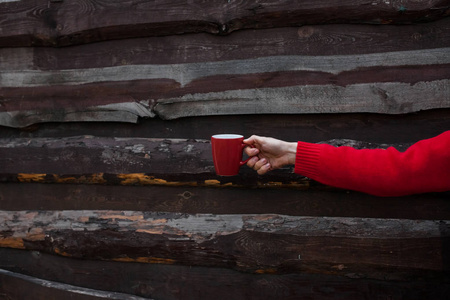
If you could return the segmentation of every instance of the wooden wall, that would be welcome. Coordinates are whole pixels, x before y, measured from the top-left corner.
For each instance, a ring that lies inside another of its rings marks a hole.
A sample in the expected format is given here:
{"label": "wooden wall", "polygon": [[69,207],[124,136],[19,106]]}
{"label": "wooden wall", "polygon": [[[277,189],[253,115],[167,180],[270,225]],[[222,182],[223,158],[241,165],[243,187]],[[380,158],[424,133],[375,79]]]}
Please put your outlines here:
{"label": "wooden wall", "polygon": [[260,134],[292,141],[326,142],[363,148],[394,146],[402,150],[412,143],[450,129],[450,1],[380,1],[204,1],[0,0],[0,298],[11,299],[212,299],[445,299],[450,291],[450,193],[440,193],[391,198],[382,198],[329,187],[292,173],[290,166],[263,177],[244,166],[239,176],[219,177],[214,174],[209,138],[216,133]]}

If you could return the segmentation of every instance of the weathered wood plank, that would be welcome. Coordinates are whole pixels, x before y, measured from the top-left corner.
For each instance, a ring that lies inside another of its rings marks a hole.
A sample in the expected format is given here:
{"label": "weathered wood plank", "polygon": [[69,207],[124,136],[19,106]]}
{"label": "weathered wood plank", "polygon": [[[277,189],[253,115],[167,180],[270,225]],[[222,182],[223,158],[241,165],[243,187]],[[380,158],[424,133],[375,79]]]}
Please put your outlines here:
{"label": "weathered wood plank", "polygon": [[27,251],[4,248],[0,248],[0,267],[41,278],[94,289],[107,290],[164,300],[168,299],[205,300],[215,299],[222,300],[234,299],[238,300],[293,299],[390,299],[447,299],[450,284],[444,278],[430,279],[423,273],[421,277],[412,278],[407,281],[395,281],[389,276],[382,280],[374,280],[361,278],[354,280],[352,274],[341,276],[314,274],[259,274],[255,275],[222,268],[153,264],[141,265],[143,264],[73,259],[34,251]]}
{"label": "weathered wood plank", "polygon": [[[407,83],[373,83],[348,85],[344,87],[330,84],[324,85],[312,85],[271,88],[262,88],[239,90],[231,90],[223,92],[210,92],[191,94],[175,98],[160,99],[151,102],[147,100],[137,101],[126,95],[115,100],[128,102],[110,103],[115,98],[104,95],[97,99],[83,98],[79,108],[72,104],[58,109],[36,108],[28,110],[0,111],[0,125],[18,128],[44,122],[124,122],[137,123],[140,118],[157,117],[167,120],[189,117],[224,115],[265,114],[318,114],[341,113],[369,113],[402,114],[416,112],[423,110],[450,108],[450,79],[432,81],[423,81],[414,85]],[[66,98],[56,95],[62,99],[46,99],[36,106],[50,105],[56,101],[56,107],[71,101]],[[33,105],[33,98],[24,100],[13,101],[3,106],[20,106],[24,101],[24,107]],[[91,105],[97,101],[109,103],[95,106]],[[208,80],[198,85],[207,86]],[[129,82],[125,85],[132,86],[134,82]],[[111,88],[108,94],[113,92],[115,88]],[[20,93],[18,88],[16,94]]]}
{"label": "weathered wood plank", "polygon": [[[395,24],[432,21],[448,15],[449,2],[447,0],[421,1],[341,1],[338,6],[334,1],[305,1],[293,3],[289,1],[261,2],[256,3],[212,1],[200,4],[181,1],[165,1],[157,4],[138,0],[125,3],[98,0],[89,2],[57,1],[56,2],[23,0],[21,1],[0,3],[0,8],[3,29],[0,35],[0,46],[20,46],[39,45],[62,46],[94,42],[103,40],[150,36],[158,36],[191,32],[206,32],[216,34],[226,34],[240,29],[294,26],[309,24],[338,23],[360,23]],[[125,5],[128,13],[122,13]]]}
{"label": "weathered wood plank", "polygon": [[108,292],[79,287],[71,285],[41,279],[5,270],[0,269],[0,296],[5,299],[12,300],[33,299],[37,300],[60,299],[87,300],[103,299],[124,300],[138,300],[149,299],[140,297],[113,292]]}
{"label": "weathered wood plank", "polygon": [[[438,59],[445,56],[446,51],[442,50],[429,64],[412,66],[406,64],[413,62],[405,62],[406,65],[390,66],[354,66],[354,70],[320,70],[321,66],[312,61],[308,66],[288,67],[284,71],[282,66],[272,69],[277,64],[269,58],[264,59],[267,66],[241,74],[241,69],[248,62],[228,62],[227,70],[221,70],[219,66],[215,66],[217,74],[199,74],[200,65],[192,69],[187,65],[186,81],[192,72],[197,77],[187,84],[183,86],[173,78],[169,80],[163,77],[172,76],[165,72],[157,73],[158,66],[148,66],[139,68],[135,66],[142,76],[138,74],[129,78],[127,74],[117,76],[116,72],[130,72],[131,66],[121,70],[93,70],[71,71],[72,75],[78,77],[73,80],[65,80],[54,84],[45,84],[46,80],[50,83],[54,81],[52,77],[59,74],[23,71],[11,73],[5,72],[3,77],[5,86],[0,90],[2,98],[0,111],[13,112],[19,110],[42,110],[45,115],[51,108],[60,110],[66,108],[68,112],[84,109],[120,110],[132,112],[137,115],[153,117],[155,102],[171,101],[173,97],[199,99],[206,98],[208,94],[231,93],[237,90],[247,90],[250,94],[254,89],[297,87],[320,86],[325,90],[331,86],[343,89],[349,86],[376,83],[400,83],[412,85],[449,79],[450,60],[438,65]],[[384,58],[371,58],[373,65]],[[84,73],[85,77],[80,86],[77,82]],[[339,56],[329,62],[331,66],[338,61]],[[288,64],[288,57],[284,57],[280,63]],[[291,63],[299,62],[301,58],[296,56]],[[147,72],[153,73],[153,78],[143,78],[150,77]],[[433,56],[438,50],[428,54]],[[28,82],[37,86],[28,86]],[[109,81],[101,82],[102,78]]]}
{"label": "weathered wood plank", "polygon": [[2,87],[38,87],[44,85],[80,85],[90,83],[110,81],[115,82],[138,80],[146,80],[169,79],[184,87],[201,78],[220,75],[241,75],[267,73],[304,71],[312,71],[337,75],[345,72],[376,67],[387,67],[445,65],[450,63],[448,55],[450,48],[433,49],[378,53],[359,55],[302,56],[302,55],[261,57],[250,59],[222,61],[201,63],[131,65],[101,68],[74,69],[51,71],[44,71],[28,69],[6,71],[2,72],[1,83]]}
{"label": "weathered wood plank", "polygon": [[[33,139],[3,140],[0,144],[1,158],[0,173],[47,173],[81,175],[92,173],[100,173],[123,174],[123,181],[132,180],[152,180],[152,178],[147,178],[142,174],[136,174],[134,178],[132,173],[146,173],[150,171],[155,174],[192,174],[213,173],[213,169],[210,142],[206,140],[162,139],[97,138],[90,136],[78,137],[48,139]],[[98,180],[102,182],[102,175],[100,174]]]}
{"label": "weathered wood plank", "polygon": [[342,275],[353,273],[364,278],[382,278],[386,275],[404,279],[427,271],[441,277],[446,270],[443,260],[446,255],[441,245],[449,239],[450,221],[353,218],[311,217],[298,217],[282,215],[190,215],[186,214],[119,211],[1,211],[0,246],[20,249],[37,250],[72,257],[130,262],[176,264],[200,266],[217,266],[258,273],[314,272]]}
{"label": "weathered wood plank", "polygon": [[312,86],[301,86],[281,88],[265,88],[250,90],[238,90],[222,92],[212,92],[201,94],[187,95],[182,97],[162,100],[157,103],[155,109],[156,114],[163,119],[173,119],[183,117],[238,114],[253,114],[257,113],[268,114],[330,113],[348,113],[355,112],[398,114],[430,109],[450,107],[450,80],[445,79],[429,82],[421,82],[414,85],[399,83],[382,83],[349,85],[345,87],[338,87],[334,85]]}
{"label": "weathered wood plank", "polygon": [[382,198],[355,192],[330,190],[326,191],[311,187],[303,189],[280,189],[266,182],[266,188],[252,189],[235,188],[231,186],[219,188],[212,186],[204,187],[156,185],[138,186],[99,185],[74,184],[4,183],[0,184],[0,210],[119,210],[146,211],[184,213],[193,214],[240,214],[244,213],[263,214],[277,214],[297,216],[348,217],[429,220],[450,220],[450,210],[449,193],[424,194],[405,197],[389,198]]}
{"label": "weathered wood plank", "polygon": [[234,114],[288,113],[292,114],[307,113],[368,112],[397,114],[450,106],[448,47],[418,51],[411,51],[342,56],[287,56],[263,57],[255,59],[218,62],[161,65],[144,65],[55,71],[13,70],[2,72],[0,93],[1,101],[0,124],[4,126],[23,127],[37,122],[60,121],[136,121],[138,117],[151,117],[155,115],[165,119],[193,116]]}
{"label": "weathered wood plank", "polygon": [[450,17],[435,22],[400,26],[347,25],[314,25],[297,28],[282,28],[239,31],[225,38],[207,34],[192,34],[109,41],[89,44],[74,47],[54,48],[48,47],[0,48],[0,70],[22,70],[26,69],[53,70],[97,68],[127,65],[158,64],[173,64],[250,59],[258,57],[299,55],[312,56],[348,55],[417,50],[450,47]]}

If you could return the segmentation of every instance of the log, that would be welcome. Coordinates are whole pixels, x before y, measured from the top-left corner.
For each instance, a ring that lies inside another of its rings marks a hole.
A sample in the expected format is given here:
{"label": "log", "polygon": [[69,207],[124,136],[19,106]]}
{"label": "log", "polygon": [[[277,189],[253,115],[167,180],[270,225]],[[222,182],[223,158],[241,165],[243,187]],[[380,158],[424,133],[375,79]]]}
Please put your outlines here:
{"label": "log", "polygon": [[324,274],[251,274],[223,268],[154,264],[141,264],[133,263],[78,259],[52,255],[37,251],[27,251],[4,248],[0,248],[0,266],[16,272],[46,279],[103,291],[112,291],[163,300],[170,299],[203,300],[215,299],[222,300],[234,299],[238,300],[293,299],[378,299],[417,299],[418,297],[426,299],[447,299],[449,283],[443,279],[436,279],[426,278],[425,274],[407,281],[395,281],[387,277],[383,280],[373,280],[365,278],[351,279],[352,275],[346,276],[336,276]]}
{"label": "log", "polygon": [[[135,139],[123,138],[99,138],[91,136],[84,136],[80,137],[57,138],[27,139],[2,140],[0,147],[2,163],[0,169],[0,174],[13,173],[45,173],[81,175],[101,173],[120,174],[146,173],[150,172],[154,174],[200,174],[213,172],[212,155],[209,141],[201,140],[169,139],[151,139],[139,138]],[[128,177],[124,174],[123,181],[133,180],[133,176]],[[93,178],[93,180],[103,181],[100,174],[97,179]],[[145,180],[145,176],[142,174],[141,179]],[[135,180],[140,178],[137,174]]]}
{"label": "log", "polygon": [[426,273],[435,278],[442,277],[447,267],[442,263],[447,254],[441,245],[449,242],[450,222],[445,220],[424,220],[316,217],[301,217],[282,215],[225,215],[122,211],[1,211],[0,247],[41,251],[68,257],[157,264],[174,264],[221,267],[256,273],[290,273],[307,272],[338,275],[355,274],[363,278],[383,279],[385,275],[403,280]]}
{"label": "log", "polygon": [[[39,1],[24,0],[20,1],[0,1],[0,17],[3,29],[0,35],[0,47],[35,46],[63,46],[81,44],[113,39],[120,39],[136,37],[172,35],[193,32],[205,32],[222,35],[241,29],[297,26],[309,24],[346,23],[399,24],[431,21],[448,16],[449,0],[436,0],[424,2],[411,0],[407,1],[341,1],[338,6],[334,1],[303,1],[299,4],[288,1],[266,2],[257,3],[212,1],[200,5],[183,1],[166,1],[158,4],[135,0],[126,2],[105,2],[98,0],[89,2],[57,1]],[[123,13],[125,6],[128,13]]]}
{"label": "log", "polygon": [[[210,144],[209,140],[125,138],[114,138],[85,136],[61,138],[34,138],[0,139],[0,174],[5,182],[11,181],[17,182],[60,183],[140,185],[183,186],[196,186],[274,187],[278,188],[285,187],[304,189],[309,187],[311,183],[303,177],[293,174],[293,166],[288,166],[275,171],[269,176],[258,178],[250,168],[242,168],[240,176],[223,177],[215,175]],[[351,146],[358,149],[395,147],[400,150],[406,149],[410,144],[376,144],[358,141],[335,139],[326,143],[337,146]]]}

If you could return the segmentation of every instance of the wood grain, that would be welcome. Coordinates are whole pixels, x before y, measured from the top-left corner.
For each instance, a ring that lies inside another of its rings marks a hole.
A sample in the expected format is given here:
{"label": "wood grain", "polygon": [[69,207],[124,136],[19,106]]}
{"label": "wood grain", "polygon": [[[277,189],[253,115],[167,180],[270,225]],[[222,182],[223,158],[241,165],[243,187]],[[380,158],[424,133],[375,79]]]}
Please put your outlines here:
{"label": "wood grain", "polygon": [[[47,173],[81,175],[89,173],[97,173],[102,169],[101,173],[124,174],[123,181],[127,180],[126,174],[130,174],[132,180],[132,173],[145,173],[150,170],[155,174],[168,172],[172,174],[179,174],[212,173],[213,169],[210,142],[203,140],[167,139],[139,139],[117,138],[99,138],[89,136],[85,137],[73,137],[61,139],[36,139],[31,142],[25,139],[8,141],[2,140],[1,147],[3,160],[0,173]],[[74,164],[74,158],[80,164]],[[36,155],[29,155],[37,150]],[[45,150],[38,154],[40,148]],[[170,169],[166,164],[170,162]],[[139,180],[139,174],[135,178]],[[13,155],[14,151],[18,156]]]}
{"label": "wood grain", "polygon": [[373,280],[366,278],[354,279],[356,273],[345,276],[300,273],[294,274],[251,274],[223,268],[154,264],[142,264],[81,259],[76,259],[52,255],[37,251],[27,251],[4,248],[0,248],[0,266],[18,273],[22,273],[41,278],[103,291],[113,291],[144,297],[164,300],[173,299],[204,300],[214,299],[223,300],[233,299],[240,300],[248,300],[275,299],[279,298],[288,299],[363,299],[415,299],[419,298],[434,299],[447,299],[449,284],[445,277],[437,278],[428,277],[424,271],[420,277],[410,278],[406,281],[394,280],[389,275],[383,280]]}
{"label": "wood grain", "polygon": [[[407,23],[433,21],[448,15],[449,2],[445,0],[437,0],[424,2],[410,1],[341,1],[338,6],[332,1],[303,1],[299,4],[288,1],[272,1],[255,3],[212,1],[205,3],[193,3],[182,1],[166,1],[157,4],[139,0],[129,1],[125,4],[121,2],[101,1],[59,1],[55,2],[23,0],[21,1],[0,3],[0,8],[3,32],[0,36],[0,46],[28,46],[32,45],[63,46],[101,41],[111,39],[179,34],[193,32],[205,32],[223,35],[240,29],[297,26],[309,24],[342,23],[401,24]],[[126,4],[127,14],[122,12]]]}
{"label": "wood grain", "polygon": [[0,90],[1,101],[0,124],[4,126],[22,127],[41,122],[93,121],[136,122],[139,117],[160,117],[164,119],[173,119],[182,117],[237,114],[256,114],[347,113],[366,112],[398,114],[430,109],[449,107],[449,64],[447,47],[420,51],[391,52],[353,56],[280,56],[218,62],[159,65],[142,65],[55,71],[13,70],[3,72],[0,81],[3,86]]}
{"label": "wood grain", "polygon": [[37,87],[43,85],[80,85],[90,83],[109,81],[115,82],[136,80],[165,79],[173,80],[181,86],[186,86],[196,80],[206,77],[221,75],[239,75],[301,71],[311,71],[327,73],[335,75],[354,70],[376,67],[387,67],[441,65],[449,64],[450,60],[447,55],[450,48],[439,48],[435,49],[419,50],[396,52],[377,53],[361,55],[303,56],[299,55],[291,56],[277,56],[261,57],[252,59],[234,60],[219,62],[177,64],[167,65],[163,64],[147,65],[132,65],[102,68],[92,68],[76,70],[71,69],[54,71],[43,71],[27,69],[6,71],[2,73],[1,81],[2,87]]}
{"label": "wood grain", "polygon": [[442,243],[449,238],[449,221],[353,218],[311,217],[298,217],[282,215],[216,215],[204,214],[194,215],[175,213],[119,211],[28,211],[0,211],[2,220],[0,246],[19,249],[36,250],[70,257],[156,264],[175,264],[222,267],[257,273],[278,273],[307,272],[342,275],[356,273],[365,278],[381,278],[387,273],[400,278],[423,272],[432,272],[437,276],[447,268],[443,264],[444,255]]}
{"label": "wood grain", "polygon": [[300,55],[305,56],[323,56],[364,54],[419,50],[450,47],[450,17],[435,22],[398,26],[379,26],[356,24],[313,25],[301,27],[294,27],[238,31],[226,37],[221,37],[203,33],[107,41],[63,48],[42,47],[0,48],[0,70],[21,70],[33,68],[40,70],[55,70],[97,68],[128,65],[163,64],[177,64],[252,59],[259,57]]}
{"label": "wood grain", "polygon": [[223,92],[188,95],[181,97],[158,101],[155,110],[157,115],[167,120],[183,117],[187,117],[211,115],[252,114],[260,113],[265,114],[333,113],[352,113],[360,112],[394,114],[409,113],[429,109],[449,107],[450,81],[446,79],[430,82],[422,82],[414,85],[399,83],[382,83],[349,85],[345,87],[338,87],[333,85],[315,86],[301,86],[282,88],[264,88],[252,90],[239,90]]}

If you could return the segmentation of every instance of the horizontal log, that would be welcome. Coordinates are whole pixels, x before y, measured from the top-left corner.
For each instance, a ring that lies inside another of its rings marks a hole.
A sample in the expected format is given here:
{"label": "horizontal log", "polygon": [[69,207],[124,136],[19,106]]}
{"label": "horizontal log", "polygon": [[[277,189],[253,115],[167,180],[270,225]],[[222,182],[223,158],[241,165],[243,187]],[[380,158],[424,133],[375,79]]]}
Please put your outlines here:
{"label": "horizontal log", "polygon": [[399,277],[416,275],[422,272],[430,272],[438,275],[447,270],[442,261],[446,255],[441,245],[449,239],[450,221],[391,219],[313,217],[298,217],[282,215],[212,215],[208,214],[194,215],[176,213],[117,211],[1,211],[0,237],[0,247],[41,251],[68,257],[157,264],[175,264],[232,268],[246,272],[274,273],[308,272],[343,275],[353,273],[366,278],[382,278],[388,273]]}
{"label": "horizontal log", "polygon": [[[198,186],[246,186],[307,188],[312,184],[300,176],[293,174],[292,165],[275,171],[270,175],[259,179],[250,168],[242,168],[240,176],[223,177],[215,175],[210,144],[209,140],[163,139],[129,138],[115,138],[82,136],[80,137],[52,138],[36,138],[0,139],[0,173],[5,181],[53,183],[112,184],[129,185]],[[400,150],[408,148],[408,144],[398,144],[392,145],[371,143],[349,140],[331,140],[329,144],[337,146],[347,145],[358,149],[367,148],[386,148],[393,145]]]}
{"label": "horizontal log", "polygon": [[0,47],[10,46],[10,47],[35,45],[60,46],[88,43],[105,40],[135,37],[156,36],[194,32],[205,32],[223,35],[240,29],[297,26],[308,24],[343,23],[399,24],[431,21],[448,16],[449,1],[445,0],[437,0],[424,2],[410,1],[341,1],[338,6],[334,1],[303,1],[299,4],[288,1],[278,1],[274,3],[258,3],[211,1],[200,5],[183,1],[168,1],[156,4],[139,1],[131,1],[125,5],[128,13],[124,14],[124,5],[120,2],[103,2],[99,0],[87,3],[59,1],[42,1],[20,0],[22,1],[0,1],[0,9],[3,29],[0,35]]}
{"label": "horizontal log", "polygon": [[428,278],[424,272],[420,277],[411,278],[407,281],[399,281],[388,275],[382,280],[374,280],[362,278],[354,279],[355,275],[339,276],[324,274],[250,274],[222,268],[155,264],[143,266],[137,263],[114,262],[94,260],[83,260],[51,255],[37,251],[27,251],[4,248],[0,248],[0,267],[41,278],[94,289],[108,291],[115,291],[123,293],[162,300],[167,299],[206,300],[212,299],[223,300],[233,299],[240,300],[260,300],[281,298],[286,299],[312,299],[316,298],[325,299],[381,299],[391,297],[395,295],[394,299],[414,299],[419,295],[427,299],[447,299],[449,284],[444,278]]}
{"label": "horizontal log", "polygon": [[[130,180],[146,180],[144,174],[136,174],[134,178],[132,173],[191,174],[213,173],[213,168],[210,141],[200,140],[168,139],[149,139],[109,138],[98,138],[90,136],[83,137],[77,137],[49,139],[35,139],[31,142],[27,139],[2,140],[0,147],[2,163],[0,169],[0,173],[47,173],[81,175],[91,173],[101,173],[124,174],[123,181]],[[98,181],[103,181],[100,174]],[[128,178],[125,174],[131,174]]]}
{"label": "horizontal log", "polygon": [[27,299],[43,300],[52,299],[59,299],[68,298],[76,300],[87,300],[104,299],[123,300],[127,299],[134,300],[138,300],[149,299],[113,292],[109,292],[94,290],[56,282],[41,279],[5,270],[0,269],[0,295],[6,299],[14,300]]}
{"label": "horizontal log", "polygon": [[12,70],[3,72],[0,82],[3,86],[0,90],[1,101],[0,126],[22,127],[41,122],[82,121],[137,121],[137,117],[152,117],[156,115],[164,119],[210,115],[278,113],[288,114],[311,113],[345,113],[368,112],[395,114],[413,112],[429,109],[449,107],[449,61],[446,48],[428,50],[382,53],[352,56],[281,56],[219,62],[160,65],[146,65],[54,71]]}
{"label": "horizontal log", "polygon": [[0,48],[0,70],[25,70],[32,67],[36,70],[66,70],[109,67],[128,65],[165,64],[178,64],[253,59],[257,57],[278,56],[314,56],[357,55],[375,53],[409,51],[450,47],[450,17],[435,22],[398,26],[380,26],[351,24],[333,25],[313,25],[309,26],[239,31],[225,38],[207,34],[192,34],[109,41],[89,44],[73,47],[56,48],[44,47]]}

